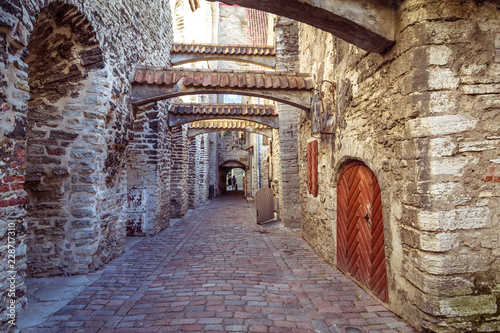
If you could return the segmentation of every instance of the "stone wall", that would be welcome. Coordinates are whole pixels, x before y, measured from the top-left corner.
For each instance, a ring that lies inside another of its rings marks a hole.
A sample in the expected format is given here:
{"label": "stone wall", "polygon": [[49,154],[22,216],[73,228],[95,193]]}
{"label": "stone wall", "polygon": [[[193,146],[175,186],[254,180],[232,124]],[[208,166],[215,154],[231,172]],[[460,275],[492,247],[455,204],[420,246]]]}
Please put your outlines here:
{"label": "stone wall", "polygon": [[154,235],[168,226],[170,213],[170,190],[170,133],[167,126],[168,113],[168,105],[163,101],[137,107],[135,111],[134,124],[134,137],[127,147],[128,166],[127,175],[127,198],[128,208],[126,224],[127,235],[133,236]]}
{"label": "stone wall", "polygon": [[202,134],[191,138],[189,138],[189,162],[187,182],[188,194],[188,208],[193,209],[208,200],[209,184],[209,150],[210,146],[208,138],[208,134]]}
{"label": "stone wall", "polygon": [[[124,245],[126,205],[126,167],[125,148],[132,136],[132,115],[128,96],[130,91],[129,78],[136,64],[164,65],[169,63],[171,39],[170,14],[168,1],[159,0],[146,3],[133,0],[125,0],[113,4],[89,1],[40,1],[23,0],[0,2],[0,246],[5,249],[9,246],[16,247],[16,263],[8,267],[6,258],[1,260],[0,270],[16,276],[16,307],[18,311],[25,306],[23,277],[26,271],[36,275],[67,273],[84,273],[96,268],[120,253]],[[11,298],[7,293],[6,274],[0,277],[0,330],[6,331],[8,327],[6,306]],[[16,239],[14,243],[9,242],[8,236]],[[27,262],[26,253],[32,253]]]}
{"label": "stone wall", "polygon": [[200,178],[200,182],[198,185],[198,199],[200,203],[206,202],[209,198],[209,176],[210,172],[209,161],[209,156],[211,147],[210,145],[209,134],[202,134],[200,141],[200,153],[199,172],[201,176]]}
{"label": "stone wall", "polygon": [[214,196],[217,196],[221,194],[225,187],[220,187],[219,176],[219,150],[218,152],[219,146],[219,138],[220,132],[213,132],[208,134],[208,148],[209,153],[208,160],[209,169],[208,180],[208,185],[214,187]]}
{"label": "stone wall", "polygon": [[201,140],[201,136],[196,136],[189,139],[189,175],[187,180],[188,182],[188,208],[191,209],[196,208],[199,204],[199,198],[200,190],[199,186],[202,176],[200,172],[200,167]]}
{"label": "stone wall", "polygon": [[260,163],[260,172],[258,176],[260,179],[260,188],[264,188],[269,187],[269,167],[268,152],[269,148],[268,144],[270,139],[269,137],[261,136],[259,140],[259,151],[260,155],[259,159]]}
{"label": "stone wall", "polygon": [[[498,179],[499,127],[499,83],[500,8],[497,1],[434,1],[412,0],[401,3],[399,32],[395,45],[383,54],[369,54],[328,34],[305,25],[300,25],[300,55],[302,72],[311,72],[319,90],[324,92],[323,105],[331,120],[334,134],[318,134],[319,146],[318,159],[319,195],[313,198],[302,185],[301,190],[305,219],[302,231],[307,241],[330,263],[336,263],[336,186],[341,168],[348,160],[361,160],[376,174],[381,188],[389,290],[389,307],[417,327],[438,332],[474,331],[479,332],[500,331],[498,318],[500,243],[498,239],[499,207]],[[303,116],[300,128],[299,161],[304,171],[306,163],[305,149],[307,141],[312,139],[309,116]],[[305,172],[301,170],[301,179],[305,182]]]}
{"label": "stone wall", "polygon": [[279,130],[273,128],[272,135],[272,140],[270,144],[270,157],[272,165],[272,171],[270,176],[271,182],[271,188],[273,189],[275,200],[275,210],[277,214],[277,218],[281,219],[281,210],[282,200],[280,203],[282,185],[281,184],[282,179],[281,174],[281,154],[280,143]]}
{"label": "stone wall", "polygon": [[173,218],[179,218],[185,215],[188,209],[188,177],[192,177],[192,173],[196,170],[189,170],[189,145],[187,133],[188,129],[187,125],[173,127],[171,130],[172,134],[171,157],[171,184],[170,188],[171,194],[171,211],[170,216]]}

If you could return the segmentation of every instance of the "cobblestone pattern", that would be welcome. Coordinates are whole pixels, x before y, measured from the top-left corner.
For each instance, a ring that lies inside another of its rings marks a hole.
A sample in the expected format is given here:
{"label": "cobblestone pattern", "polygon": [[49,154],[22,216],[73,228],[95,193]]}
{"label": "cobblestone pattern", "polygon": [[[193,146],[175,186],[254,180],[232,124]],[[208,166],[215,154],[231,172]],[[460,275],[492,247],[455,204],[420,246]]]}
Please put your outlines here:
{"label": "cobblestone pattern", "polygon": [[[154,65],[168,65],[171,40],[170,13],[167,1],[154,1],[146,3],[133,0],[127,0],[115,3],[81,1],[21,0],[0,2],[0,241],[2,249],[7,243],[7,221],[16,223],[16,298],[18,310],[25,305],[23,278],[26,267],[26,233],[28,229],[26,218],[27,192],[23,190],[26,178],[26,159],[31,161],[29,176],[41,176],[40,181],[45,182],[52,178],[54,183],[46,187],[47,192],[64,196],[68,190],[75,191],[71,198],[72,206],[47,208],[47,216],[38,216],[37,220],[47,224],[44,232],[56,242],[50,250],[35,238],[34,242],[57,256],[52,259],[70,272],[84,272],[99,266],[120,252],[124,241],[123,214],[126,205],[125,166],[124,147],[129,140],[132,126],[130,105],[127,97],[129,90],[129,74],[138,62]],[[0,277],[0,330],[6,330],[6,276]],[[36,256],[31,259],[31,271],[40,273],[59,270],[49,261]],[[39,13],[50,5],[51,9],[61,6],[61,11],[56,16],[35,28]],[[30,97],[47,95],[45,110],[28,108],[27,103]],[[47,137],[33,138],[32,157],[27,151],[27,130]],[[41,41],[37,36],[43,36],[52,46],[48,48],[35,46]],[[71,225],[73,218],[82,219],[83,225]],[[54,125],[49,132],[39,130],[50,124]],[[7,261],[2,260],[0,269],[5,273]],[[61,218],[57,222],[52,212],[57,210]],[[63,237],[61,226],[68,223]]]}
{"label": "cobblestone pattern", "polygon": [[[499,83],[498,41],[500,9],[496,1],[430,1],[412,0],[401,3],[398,39],[393,47],[383,54],[368,54],[326,33],[301,25],[300,36],[301,72],[311,72],[318,86],[324,93],[323,105],[332,118],[335,135],[321,135],[319,150],[319,194],[316,199],[301,189],[305,212],[304,237],[328,262],[335,263],[336,211],[336,184],[342,164],[349,159],[362,160],[375,172],[381,187],[391,308],[417,326],[440,332],[473,331],[500,331],[498,316],[500,244],[497,235],[499,215],[497,172],[500,143],[498,135]],[[309,119],[302,118],[300,145],[300,164],[305,165],[305,144],[311,137]]]}
{"label": "cobblestone pattern", "polygon": [[254,207],[237,196],[212,201],[191,212],[175,225],[154,238],[146,239],[119,258],[107,265],[100,279],[89,286],[76,298],[41,325],[34,332],[191,332],[341,332],[342,327],[348,325],[362,327],[371,333],[382,332],[415,332],[411,328],[338,271],[323,262],[298,235],[278,225],[256,226]]}

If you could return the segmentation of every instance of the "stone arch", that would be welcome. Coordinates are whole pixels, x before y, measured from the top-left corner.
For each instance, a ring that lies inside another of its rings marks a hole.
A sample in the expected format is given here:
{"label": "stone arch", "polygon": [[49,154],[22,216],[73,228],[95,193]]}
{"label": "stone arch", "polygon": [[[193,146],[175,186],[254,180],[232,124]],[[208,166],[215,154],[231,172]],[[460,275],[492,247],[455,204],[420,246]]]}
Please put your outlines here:
{"label": "stone arch", "polygon": [[[276,116],[272,117],[268,116],[258,116],[232,115],[221,115],[219,116],[211,114],[195,114],[191,115],[170,115],[169,124],[172,127],[180,126],[191,123],[208,120],[213,120],[230,121],[237,120],[244,121],[262,125],[267,126],[271,128],[278,128],[278,117]],[[243,129],[233,129],[238,130],[244,131]]]}
{"label": "stone arch", "polygon": [[148,88],[146,85],[140,86],[135,86],[132,93],[132,103],[140,105],[161,100],[170,99],[183,96],[196,95],[237,95],[261,98],[266,99],[285,104],[307,111],[310,109],[310,92],[305,90],[286,90],[276,91],[272,89],[261,89],[263,90],[251,89],[246,90],[243,88],[221,88],[187,87],[179,83],[171,89],[158,89],[154,91],[148,92]]}
{"label": "stone arch", "polygon": [[[256,1],[252,0],[228,0],[224,2],[233,5],[239,5],[264,11],[287,17],[307,24],[330,33],[369,52],[382,52],[394,43],[396,32],[396,18],[395,7],[399,1],[374,0],[346,0],[326,1],[292,0]],[[214,2],[218,0],[207,0]]]}
{"label": "stone arch", "polygon": [[30,97],[28,103],[26,135],[27,143],[27,163],[25,189],[28,195],[27,216],[28,273],[33,276],[82,273],[88,272],[92,265],[92,257],[97,251],[95,240],[99,233],[97,208],[100,176],[98,170],[103,170],[104,162],[103,151],[104,139],[101,133],[106,126],[107,113],[104,102],[108,87],[103,53],[91,23],[75,6],[58,1],[50,4],[41,10],[38,16],[27,48],[29,52],[27,59]]}
{"label": "stone arch", "polygon": [[[188,137],[191,138],[196,137],[200,135],[206,134],[208,133],[219,132],[226,129],[203,129],[197,130],[195,131],[190,129],[188,133]],[[258,134],[262,135],[271,139],[272,137],[272,129],[256,129],[251,131],[245,130],[239,130],[239,131],[247,133],[251,133]]]}
{"label": "stone arch", "polygon": [[220,56],[212,55],[201,55],[197,56],[193,56],[189,58],[187,56],[185,59],[176,61],[176,62],[172,61],[172,66],[180,66],[199,62],[214,61],[225,61],[260,66],[266,68],[270,70],[275,70],[276,67],[275,62],[272,62],[259,59],[255,60],[250,57],[244,58],[246,57],[240,56],[237,58],[233,56],[229,55],[218,55]]}
{"label": "stone arch", "polygon": [[239,168],[246,169],[247,167],[246,165],[236,160],[232,159],[224,161],[218,165],[220,166],[218,167],[229,168]]}

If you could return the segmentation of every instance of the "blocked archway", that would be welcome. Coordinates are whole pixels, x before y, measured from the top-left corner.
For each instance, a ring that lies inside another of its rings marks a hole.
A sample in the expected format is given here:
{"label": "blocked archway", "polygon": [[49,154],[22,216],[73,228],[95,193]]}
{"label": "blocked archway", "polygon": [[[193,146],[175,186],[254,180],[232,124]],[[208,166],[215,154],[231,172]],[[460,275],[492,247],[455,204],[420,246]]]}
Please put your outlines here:
{"label": "blocked archway", "polygon": [[347,164],[341,171],[337,191],[337,264],[338,268],[363,284],[382,300],[388,303],[388,293],[387,272],[385,260],[385,247],[381,197],[381,193],[377,178],[373,172],[362,162],[355,161]]}
{"label": "blocked archway", "polygon": [[106,79],[100,71],[105,66],[104,57],[94,30],[87,18],[74,6],[58,2],[54,2],[42,10],[38,17],[28,46],[29,54],[27,58],[30,96],[28,104],[26,136],[27,140],[27,164],[25,189],[28,195],[27,216],[28,273],[33,276],[42,276],[69,273],[86,273],[92,268],[92,256],[97,252],[95,240],[99,233],[97,202],[99,167],[103,165],[103,156],[104,139],[101,134],[105,126],[106,113],[101,101],[107,89],[104,83]]}

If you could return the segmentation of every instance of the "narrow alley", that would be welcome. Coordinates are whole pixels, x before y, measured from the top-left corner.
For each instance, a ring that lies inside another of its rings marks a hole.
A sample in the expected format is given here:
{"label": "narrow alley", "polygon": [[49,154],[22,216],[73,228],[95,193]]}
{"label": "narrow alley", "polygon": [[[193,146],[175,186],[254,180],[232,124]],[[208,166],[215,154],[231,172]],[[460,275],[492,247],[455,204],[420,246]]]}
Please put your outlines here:
{"label": "narrow alley", "polygon": [[248,203],[239,192],[231,192],[192,211],[174,225],[155,237],[146,238],[104,268],[101,277],[36,329],[25,330],[31,332],[289,332],[342,332],[345,326],[356,326],[368,332],[413,332],[414,330],[337,270],[323,262],[299,236],[275,222],[260,226],[255,223],[255,211],[253,203]]}

